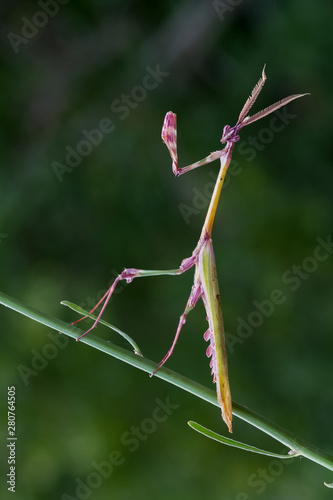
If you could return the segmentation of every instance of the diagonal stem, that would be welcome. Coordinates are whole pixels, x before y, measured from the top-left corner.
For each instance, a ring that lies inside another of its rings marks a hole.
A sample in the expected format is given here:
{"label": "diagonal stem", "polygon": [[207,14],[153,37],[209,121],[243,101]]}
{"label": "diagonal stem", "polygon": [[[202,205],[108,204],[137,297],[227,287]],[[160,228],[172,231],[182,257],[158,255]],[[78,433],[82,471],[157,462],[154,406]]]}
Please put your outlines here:
{"label": "diagonal stem", "polygon": [[[322,451],[298,437],[243,406],[234,402],[233,405],[233,414],[292,449],[299,452],[305,457],[332,471],[333,471],[333,457]],[[0,293],[0,303],[24,315],[57,331],[60,331],[72,338],[76,340],[83,331],[58,319],[34,309],[3,293]],[[137,355],[114,344],[105,340],[90,335],[83,338],[81,342],[112,356],[145,372],[150,373],[156,369],[157,364],[150,360]],[[163,367],[157,372],[155,376],[168,382],[218,407],[220,406],[217,401],[215,392],[169,369]]]}

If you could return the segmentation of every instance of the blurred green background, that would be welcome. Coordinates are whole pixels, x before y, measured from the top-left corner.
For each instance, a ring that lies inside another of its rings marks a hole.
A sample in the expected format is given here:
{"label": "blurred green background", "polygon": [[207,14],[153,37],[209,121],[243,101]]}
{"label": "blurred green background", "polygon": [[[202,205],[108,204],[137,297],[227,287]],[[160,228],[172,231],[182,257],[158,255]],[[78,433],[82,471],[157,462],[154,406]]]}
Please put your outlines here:
{"label": "blurred green background", "polygon": [[[224,188],[213,233],[225,324],[228,335],[229,367],[233,399],[332,453],[333,390],[332,385],[332,255],[321,249],[322,262],[312,258],[320,237],[326,241],[332,234],[332,110],[333,88],[331,19],[333,8],[329,1],[166,1],[49,1],[9,1],[2,5],[1,84],[1,223],[0,228],[1,290],[33,307],[69,322],[77,317],[59,303],[65,298],[89,308],[124,267],[173,269],[192,252],[199,237],[212,185],[219,169],[218,161],[177,179],[172,175],[169,154],[160,137],[164,115],[169,109],[177,113],[180,164],[184,166],[219,148],[224,124],[234,124],[265,63],[268,80],[253,112],[293,93],[311,92],[311,96],[294,102],[276,119],[269,117],[243,130],[234,154],[233,169]],[[333,482],[330,472],[304,459],[288,464],[224,447],[193,432],[185,423],[190,419],[226,434],[218,409],[84,345],[60,338],[52,331],[2,307],[1,390],[2,436],[6,436],[7,386],[16,385],[17,427],[17,498],[26,500],[78,498],[111,499],[250,500],[258,498],[305,500],[332,498],[323,481]],[[191,271],[182,276],[135,280],[131,286],[121,284],[105,313],[105,318],[134,337],[147,357],[160,361],[172,342],[179,316],[185,307],[194,275]],[[213,388],[203,335],[207,327],[202,302],[189,316],[168,367]],[[285,298],[245,339],[236,331],[241,320],[247,322],[276,288]],[[235,418],[233,438],[280,452],[283,448]],[[118,449],[122,460],[106,478],[90,475]],[[162,422],[155,423],[157,399],[177,405]],[[100,326],[94,333],[126,347],[124,340]],[[2,478],[7,472],[7,447],[1,442]],[[70,150],[72,161],[78,165],[67,168],[66,156]],[[9,494],[3,480],[1,498]],[[133,441],[136,427],[142,436]],[[294,272],[303,273],[296,284]],[[89,136],[96,144],[82,143]],[[91,132],[103,126],[105,133]],[[73,150],[83,153],[73,159]],[[81,486],[92,481],[90,490]]]}

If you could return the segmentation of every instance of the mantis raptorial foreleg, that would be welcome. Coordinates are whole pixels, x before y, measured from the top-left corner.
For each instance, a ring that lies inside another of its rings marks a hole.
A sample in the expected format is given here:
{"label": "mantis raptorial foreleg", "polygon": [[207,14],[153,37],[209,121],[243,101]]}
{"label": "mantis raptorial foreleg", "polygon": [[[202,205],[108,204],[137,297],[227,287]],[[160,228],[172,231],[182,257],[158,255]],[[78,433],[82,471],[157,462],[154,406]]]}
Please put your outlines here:
{"label": "mantis raptorial foreleg", "polygon": [[223,150],[216,151],[211,153],[211,154],[195,163],[189,165],[178,169],[177,139],[177,119],[176,114],[172,112],[168,112],[165,117],[161,135],[163,141],[166,145],[169,151],[170,155],[172,159],[172,170],[176,177],[177,177],[196,168],[212,162],[220,158],[223,154]]}
{"label": "mantis raptorial foreleg", "polygon": [[267,79],[263,68],[262,75],[242,109],[235,127],[224,126],[221,143],[226,145],[222,150],[215,151],[199,161],[182,168],[178,168],[177,141],[176,114],[170,111],[166,114],[162,130],[162,138],[168,149],[171,156],[173,173],[178,176],[216,160],[220,158],[220,169],[200,237],[197,245],[190,258],[184,259],[178,269],[168,270],[156,270],[126,269],[115,279],[114,283],[90,312],[91,314],[99,305],[103,303],[101,310],[93,326],[78,338],[81,338],[96,326],[119,281],[124,280],[131,282],[134,278],[141,277],[167,275],[180,275],[195,265],[195,272],[194,283],[184,312],[180,317],[175,337],[171,347],[158,366],[157,370],[165,363],[172,353],[187,315],[194,307],[198,300],[202,297],[206,311],[209,327],[203,338],[211,343],[206,352],[208,357],[211,357],[210,365],[217,391],[217,398],[221,407],[222,416],[227,425],[230,432],[232,432],[232,404],[229,383],[224,329],[214,253],[211,234],[217,208],[226,172],[230,163],[234,146],[239,139],[239,132],[244,127],[275,111],[293,100],[307,94],[296,94],[283,99],[253,115],[247,115],[260,93]]}

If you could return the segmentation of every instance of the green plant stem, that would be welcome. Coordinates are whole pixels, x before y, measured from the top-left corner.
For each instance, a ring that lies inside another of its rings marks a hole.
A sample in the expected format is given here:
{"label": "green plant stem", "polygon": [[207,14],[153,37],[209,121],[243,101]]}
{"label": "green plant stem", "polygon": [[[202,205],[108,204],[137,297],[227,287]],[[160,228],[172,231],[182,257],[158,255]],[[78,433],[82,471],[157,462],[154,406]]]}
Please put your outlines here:
{"label": "green plant stem", "polygon": [[[308,459],[319,464],[328,469],[333,471],[333,458],[322,451],[291,433],[274,424],[245,407],[237,403],[233,402],[233,414],[237,417],[247,422]],[[24,304],[19,301],[0,292],[0,303],[31,319],[63,333],[74,339],[78,338],[83,331],[51,316],[43,313]],[[157,368],[157,364],[150,360],[137,355],[110,342],[96,337],[92,335],[88,335],[80,340],[80,342],[95,348],[120,360],[148,373],[152,373]],[[217,401],[215,392],[173,371],[163,367],[157,372],[155,376],[172,384],[218,407],[220,406]]]}

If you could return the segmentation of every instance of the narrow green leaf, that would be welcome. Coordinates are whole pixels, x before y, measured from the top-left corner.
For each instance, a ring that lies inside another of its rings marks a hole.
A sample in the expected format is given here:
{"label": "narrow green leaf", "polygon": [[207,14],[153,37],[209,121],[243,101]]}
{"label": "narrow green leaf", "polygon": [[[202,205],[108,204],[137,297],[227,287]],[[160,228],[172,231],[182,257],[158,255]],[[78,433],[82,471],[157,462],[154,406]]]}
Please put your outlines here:
{"label": "narrow green leaf", "polygon": [[218,434],[208,429],[193,421],[189,421],[188,424],[191,428],[211,439],[215,440],[228,446],[235,447],[243,450],[277,458],[286,459],[301,455],[302,454],[291,449],[288,455],[270,452],[266,451],[258,448],[226,437]]}
{"label": "narrow green leaf", "polygon": [[[142,356],[141,350],[140,349],[136,343],[130,336],[119,329],[118,328],[102,319],[101,318],[98,322],[110,328],[115,331],[124,338],[128,341],[133,348],[135,354]],[[96,316],[88,312],[79,306],[71,302],[67,301],[61,301],[61,304],[66,306],[73,310],[79,314],[86,316],[94,320],[98,319],[97,318]]]}

